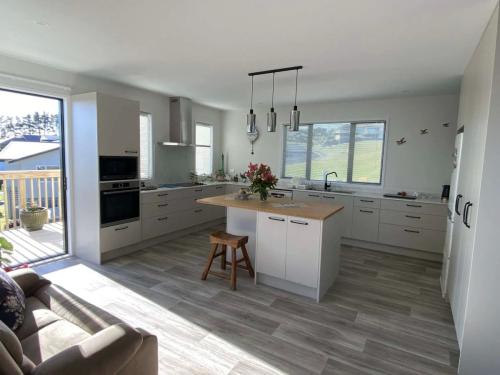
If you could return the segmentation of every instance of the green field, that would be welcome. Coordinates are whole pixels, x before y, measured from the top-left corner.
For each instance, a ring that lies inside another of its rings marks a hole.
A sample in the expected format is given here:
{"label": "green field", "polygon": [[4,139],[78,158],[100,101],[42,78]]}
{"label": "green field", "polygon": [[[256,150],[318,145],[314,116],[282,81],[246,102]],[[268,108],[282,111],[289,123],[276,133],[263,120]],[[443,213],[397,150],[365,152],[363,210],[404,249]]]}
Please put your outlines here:
{"label": "green field", "polygon": [[[357,141],[354,152],[353,173],[353,182],[379,183],[382,158],[382,152],[383,142],[379,140],[369,140],[365,141]],[[313,150],[313,158],[311,168],[311,179],[316,180],[323,180],[325,171],[337,171],[339,181],[346,181],[347,175],[348,153],[348,144],[344,143],[339,145],[326,147],[319,146],[315,146]],[[285,174],[290,177],[305,177],[306,162],[299,162],[292,164],[287,164]]]}

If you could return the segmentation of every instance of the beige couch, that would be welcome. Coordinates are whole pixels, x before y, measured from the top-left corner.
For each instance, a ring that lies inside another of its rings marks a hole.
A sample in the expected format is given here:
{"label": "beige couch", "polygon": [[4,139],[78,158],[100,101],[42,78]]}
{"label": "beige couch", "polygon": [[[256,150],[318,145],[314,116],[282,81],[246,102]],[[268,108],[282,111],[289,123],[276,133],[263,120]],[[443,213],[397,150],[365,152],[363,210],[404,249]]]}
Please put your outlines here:
{"label": "beige couch", "polygon": [[24,269],[9,273],[24,291],[26,298],[25,320],[22,326],[14,332],[0,321],[0,374],[49,374],[53,375],[64,374],[74,375],[83,374],[115,374],[126,375],[130,374],[153,375],[158,374],[158,347],[157,338],[142,330],[133,328],[100,309],[80,299],[59,286],[54,285],[30,269]]}

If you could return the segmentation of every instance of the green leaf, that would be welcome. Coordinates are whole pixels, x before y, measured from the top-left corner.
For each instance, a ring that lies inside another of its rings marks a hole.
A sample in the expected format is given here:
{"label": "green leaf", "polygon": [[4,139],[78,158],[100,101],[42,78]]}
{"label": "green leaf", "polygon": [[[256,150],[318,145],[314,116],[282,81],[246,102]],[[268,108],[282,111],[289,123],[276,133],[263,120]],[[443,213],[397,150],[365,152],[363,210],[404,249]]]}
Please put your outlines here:
{"label": "green leaf", "polygon": [[7,240],[6,238],[2,237],[0,237],[0,248],[1,248],[6,251],[10,252],[13,251],[13,247],[12,243]]}

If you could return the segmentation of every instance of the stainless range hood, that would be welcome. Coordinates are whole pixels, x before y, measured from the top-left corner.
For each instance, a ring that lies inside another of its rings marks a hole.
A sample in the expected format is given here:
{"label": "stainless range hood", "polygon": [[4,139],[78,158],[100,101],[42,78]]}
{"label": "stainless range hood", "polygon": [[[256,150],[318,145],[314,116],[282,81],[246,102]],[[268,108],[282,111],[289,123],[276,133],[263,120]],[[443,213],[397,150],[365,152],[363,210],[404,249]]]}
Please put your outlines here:
{"label": "stainless range hood", "polygon": [[168,141],[159,142],[166,146],[194,146],[193,137],[192,110],[192,104],[190,99],[182,97],[170,97],[170,136]]}

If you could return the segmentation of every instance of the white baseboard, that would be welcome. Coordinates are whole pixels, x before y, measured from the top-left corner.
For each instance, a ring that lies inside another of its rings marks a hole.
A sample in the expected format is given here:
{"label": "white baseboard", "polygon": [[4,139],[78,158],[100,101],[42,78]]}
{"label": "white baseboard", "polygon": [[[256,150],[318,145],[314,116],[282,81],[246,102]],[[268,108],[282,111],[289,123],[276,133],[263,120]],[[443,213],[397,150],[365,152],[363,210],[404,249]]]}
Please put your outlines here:
{"label": "white baseboard", "polygon": [[411,257],[421,259],[439,262],[442,262],[442,254],[423,251],[405,248],[364,241],[347,238],[342,238],[341,243],[348,246],[357,247],[365,249],[383,252]]}
{"label": "white baseboard", "polygon": [[154,246],[160,243],[173,240],[198,231],[217,225],[225,223],[226,217],[214,220],[177,231],[161,236],[146,240],[144,240],[136,244],[117,249],[112,250],[101,254],[101,264],[112,259],[132,253],[143,249],[149,247]]}

